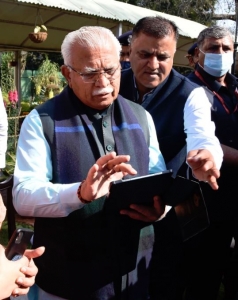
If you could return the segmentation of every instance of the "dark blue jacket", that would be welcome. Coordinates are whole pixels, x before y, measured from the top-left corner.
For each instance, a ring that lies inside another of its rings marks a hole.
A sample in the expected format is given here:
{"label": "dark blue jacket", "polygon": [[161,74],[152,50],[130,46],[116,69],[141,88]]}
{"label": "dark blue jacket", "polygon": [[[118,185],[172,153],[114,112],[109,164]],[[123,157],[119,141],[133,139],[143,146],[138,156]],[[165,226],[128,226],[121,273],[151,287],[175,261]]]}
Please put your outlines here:
{"label": "dark blue jacket", "polygon": [[[155,124],[158,139],[161,151],[167,164],[186,144],[186,135],[184,131],[184,115],[183,110],[188,97],[194,88],[198,87],[197,85],[191,82],[185,77],[173,69],[172,70],[168,78],[162,83],[143,101],[142,106],[151,114]],[[119,93],[125,98],[137,102],[137,91],[135,86],[133,73],[131,69],[122,71],[121,84]]]}
{"label": "dark blue jacket", "polygon": [[[235,95],[235,89],[238,88],[238,81],[236,77],[228,73],[227,72],[226,79],[227,87],[221,86],[221,84],[215,80],[212,76],[207,73],[198,65],[196,72],[200,73],[199,77],[193,71],[188,77],[190,80],[202,86],[206,87],[209,92],[207,94],[212,105],[211,115],[216,127],[216,135],[219,139],[220,143],[238,150],[238,112],[233,112],[238,103],[238,99]],[[238,179],[238,169],[235,164],[231,165],[223,162],[221,169],[220,168],[221,175],[218,181],[219,188],[218,191],[213,191],[210,187],[203,183],[201,183],[209,214],[211,220],[230,220],[233,218],[237,218],[238,209],[237,192],[237,188],[235,183]],[[226,106],[231,112],[227,113],[217,96],[213,92],[213,91],[221,96],[224,101]]]}

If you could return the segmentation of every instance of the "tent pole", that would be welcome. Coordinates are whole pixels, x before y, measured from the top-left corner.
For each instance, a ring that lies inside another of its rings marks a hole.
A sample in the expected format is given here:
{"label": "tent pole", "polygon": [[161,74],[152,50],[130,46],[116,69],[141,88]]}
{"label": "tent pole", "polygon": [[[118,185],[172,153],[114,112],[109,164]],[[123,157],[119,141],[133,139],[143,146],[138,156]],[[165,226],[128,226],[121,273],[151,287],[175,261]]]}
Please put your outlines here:
{"label": "tent pole", "polygon": [[116,37],[119,37],[122,33],[122,23],[119,23],[116,28]]}
{"label": "tent pole", "polygon": [[234,62],[232,66],[232,74],[235,75],[236,69],[236,60],[237,50],[238,44],[237,40],[238,30],[238,0],[235,0],[235,4],[236,20],[235,34],[234,47]]}

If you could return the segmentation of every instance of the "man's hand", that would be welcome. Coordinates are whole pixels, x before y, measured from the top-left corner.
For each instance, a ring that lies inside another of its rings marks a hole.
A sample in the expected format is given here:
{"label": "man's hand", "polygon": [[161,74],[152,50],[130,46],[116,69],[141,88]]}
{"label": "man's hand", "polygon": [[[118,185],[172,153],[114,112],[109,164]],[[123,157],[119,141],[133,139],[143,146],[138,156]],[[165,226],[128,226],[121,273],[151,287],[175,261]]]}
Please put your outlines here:
{"label": "man's hand", "polygon": [[28,293],[29,289],[35,282],[35,276],[37,275],[38,271],[38,270],[33,260],[33,258],[39,257],[40,256],[44,253],[45,249],[44,247],[40,247],[32,250],[26,250],[24,254],[24,257],[28,258],[28,265],[21,267],[20,271],[22,272],[23,276],[18,277],[15,283],[19,286],[13,290],[12,294],[13,296],[20,295],[24,295]]}
{"label": "man's hand", "polygon": [[124,215],[128,215],[129,217],[133,219],[151,223],[163,218],[165,216],[169,209],[165,209],[165,205],[162,200],[159,196],[154,196],[153,201],[153,206],[149,206],[133,204],[130,205],[130,209],[125,209],[120,211],[120,214]]}
{"label": "man's hand", "polygon": [[90,169],[86,179],[82,185],[81,191],[81,195],[83,199],[90,201],[94,200],[108,194],[110,188],[110,184],[112,181],[119,180],[128,174],[132,175],[136,175],[137,171],[128,163],[130,159],[130,155],[119,155],[117,156],[115,152],[111,152],[111,153],[99,158],[96,162]]}
{"label": "man's hand", "polygon": [[191,168],[193,173],[194,177],[200,181],[204,181],[208,183],[209,183],[212,188],[212,189],[216,190],[218,189],[218,185],[216,179],[220,177],[220,172],[216,167],[213,156],[209,151],[205,149],[200,149],[202,150],[195,150],[189,151],[189,152],[187,156],[187,162]]}

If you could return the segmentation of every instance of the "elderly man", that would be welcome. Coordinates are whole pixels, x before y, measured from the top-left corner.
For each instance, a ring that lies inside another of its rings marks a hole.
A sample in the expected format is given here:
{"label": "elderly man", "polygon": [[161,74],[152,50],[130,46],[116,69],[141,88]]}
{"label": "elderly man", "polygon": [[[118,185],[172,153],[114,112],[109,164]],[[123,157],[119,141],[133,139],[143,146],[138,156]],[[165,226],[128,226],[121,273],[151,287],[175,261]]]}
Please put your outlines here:
{"label": "elderly man", "polygon": [[[35,225],[34,246],[42,244],[46,246],[46,254],[36,261],[39,269],[35,289],[31,289],[29,298],[34,300],[37,293],[37,299],[78,299],[82,300],[97,299],[139,299],[144,300],[148,299],[148,269],[153,243],[153,229],[150,224],[166,214],[165,206],[156,194],[152,206],[131,205],[131,208],[115,215],[110,209],[110,197],[109,190],[111,182],[125,177],[138,176],[165,170],[165,164],[159,149],[152,118],[142,107],[125,99],[118,95],[121,70],[119,59],[121,47],[117,39],[109,29],[96,27],[83,27],[66,35],[61,48],[64,61],[61,71],[69,83],[63,92],[31,112],[24,121],[18,143],[17,159],[14,177],[14,205],[19,214],[35,217]],[[129,217],[145,222],[141,232],[129,222]]]}
{"label": "elderly man", "polygon": [[[147,17],[140,19],[134,27],[132,33],[130,55],[131,69],[122,71],[121,85],[119,93],[126,98],[142,105],[151,114],[155,124],[157,136],[167,167],[172,169],[180,175],[187,176],[188,167],[187,163],[191,166],[193,175],[200,180],[207,181],[214,190],[218,188],[216,180],[219,176],[218,170],[221,164],[222,153],[219,142],[214,133],[215,128],[211,119],[210,104],[204,89],[191,82],[172,68],[178,37],[178,28],[174,23],[159,16],[154,17]],[[154,257],[152,265],[151,294],[151,299],[176,299],[176,294],[180,287],[180,275],[177,279],[178,270],[181,264],[182,241],[176,217],[172,209],[167,217],[155,225],[155,235]],[[196,159],[191,160],[194,155],[198,155],[206,163],[203,167],[203,173],[196,174],[197,167],[202,166]],[[188,154],[186,162],[186,150]]]}
{"label": "elderly man", "polygon": [[[193,253],[188,265],[190,272],[188,272],[189,284],[187,290],[187,299],[217,299],[217,296],[225,268],[229,259],[231,239],[235,233],[237,243],[237,225],[236,223],[238,211],[237,190],[235,183],[238,178],[238,115],[237,111],[238,103],[238,82],[236,77],[229,73],[233,64],[234,46],[233,38],[228,29],[218,26],[212,26],[201,31],[198,37],[197,42],[196,57],[198,61],[196,70],[188,76],[190,80],[201,86],[205,86],[212,105],[211,114],[216,127],[216,135],[222,145],[224,153],[224,160],[221,169],[221,176],[218,181],[219,185],[219,189],[216,193],[203,184],[202,187],[210,218],[210,227],[201,235],[194,240],[192,245],[188,244],[188,252]],[[237,274],[237,263],[233,265],[233,273]],[[233,292],[233,296],[230,295],[229,299],[235,299],[237,288]],[[204,276],[198,276],[202,271]],[[233,286],[237,287],[237,283]]]}

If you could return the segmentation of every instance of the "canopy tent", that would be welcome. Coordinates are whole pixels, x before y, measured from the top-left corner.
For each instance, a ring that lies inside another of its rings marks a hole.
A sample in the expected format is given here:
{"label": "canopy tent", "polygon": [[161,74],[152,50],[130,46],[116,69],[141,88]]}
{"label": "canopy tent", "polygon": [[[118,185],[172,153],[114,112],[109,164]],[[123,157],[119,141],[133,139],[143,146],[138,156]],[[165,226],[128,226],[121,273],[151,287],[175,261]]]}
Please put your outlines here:
{"label": "canopy tent", "polygon": [[[179,28],[180,36],[174,62],[178,66],[187,66],[188,62],[185,57],[187,50],[196,39],[200,31],[204,29],[204,25],[189,20],[136,6],[112,0],[0,0],[0,50],[19,50],[34,51],[60,51],[60,47],[64,37],[69,32],[86,25],[96,25],[105,27],[111,29],[114,34],[118,36],[124,32],[130,30],[139,19],[146,16],[154,16],[159,15],[174,21]],[[33,31],[35,25],[41,25],[41,18],[48,31],[48,37],[46,41],[40,44],[34,43],[29,39],[28,34]]]}

